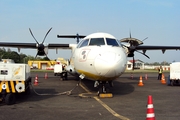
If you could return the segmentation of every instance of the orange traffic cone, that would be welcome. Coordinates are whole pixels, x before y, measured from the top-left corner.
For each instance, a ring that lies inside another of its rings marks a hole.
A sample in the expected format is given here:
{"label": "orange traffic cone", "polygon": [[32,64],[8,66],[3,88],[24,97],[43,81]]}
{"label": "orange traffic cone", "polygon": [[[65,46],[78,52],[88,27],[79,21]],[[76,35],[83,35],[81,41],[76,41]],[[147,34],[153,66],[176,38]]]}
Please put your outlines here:
{"label": "orange traffic cone", "polygon": [[165,77],[163,73],[162,75],[161,82],[162,84],[166,84]]}
{"label": "orange traffic cone", "polygon": [[45,77],[46,80],[48,78],[48,74],[46,72],[44,77]]}
{"label": "orange traffic cone", "polygon": [[37,74],[34,81],[34,85],[38,85],[38,77]]}
{"label": "orange traffic cone", "polygon": [[153,103],[152,97],[150,94],[148,97],[147,105],[148,103],[147,107],[147,111],[146,120],[155,120],[155,116],[154,112]]}
{"label": "orange traffic cone", "polygon": [[142,81],[142,76],[140,76],[140,78],[138,86],[144,86],[143,82]]}
{"label": "orange traffic cone", "polygon": [[148,78],[148,75],[146,73],[145,75],[145,80],[149,79]]}

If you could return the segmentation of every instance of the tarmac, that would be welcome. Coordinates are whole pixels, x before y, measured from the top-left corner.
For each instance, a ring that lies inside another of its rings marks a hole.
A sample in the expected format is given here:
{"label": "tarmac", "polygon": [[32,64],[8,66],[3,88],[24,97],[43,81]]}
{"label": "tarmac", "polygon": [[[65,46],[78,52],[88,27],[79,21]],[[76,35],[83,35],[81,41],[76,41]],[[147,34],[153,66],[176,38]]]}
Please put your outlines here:
{"label": "tarmac", "polygon": [[[14,119],[23,120],[73,120],[136,120],[145,120],[147,113],[147,104],[148,96],[151,95],[153,99],[153,102],[155,117],[156,120],[180,120],[180,86],[169,86],[166,84],[162,84],[160,80],[157,80],[157,73],[147,73],[147,80],[145,80],[145,73],[133,73],[133,80],[130,73],[126,73],[114,81],[114,87],[110,88],[113,94],[113,98],[99,98],[97,95],[97,88],[94,88],[94,82],[92,81],[83,80],[79,83],[78,79],[72,76],[68,76],[68,80],[63,81],[58,77],[54,76],[53,73],[48,73],[48,78],[46,79],[44,78],[45,72],[32,72],[32,81],[31,94],[29,95],[20,94],[16,95],[16,104],[12,105],[7,105],[1,101],[0,106],[0,120],[10,120]],[[140,74],[143,78],[143,86],[138,86]],[[38,85],[34,85],[35,75],[38,75]],[[169,73],[165,73],[165,74],[166,81],[168,78]]]}

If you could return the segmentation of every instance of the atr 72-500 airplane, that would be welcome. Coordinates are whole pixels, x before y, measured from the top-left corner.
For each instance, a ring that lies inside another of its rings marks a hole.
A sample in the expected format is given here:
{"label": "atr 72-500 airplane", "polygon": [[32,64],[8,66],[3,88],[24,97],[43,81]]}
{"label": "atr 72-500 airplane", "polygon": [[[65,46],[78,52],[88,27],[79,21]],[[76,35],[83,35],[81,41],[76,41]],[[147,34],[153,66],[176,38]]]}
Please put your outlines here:
{"label": "atr 72-500 airplane", "polygon": [[[28,48],[37,49],[37,54],[35,55],[43,56],[47,56],[47,49],[71,49],[72,51],[72,55],[69,61],[69,65],[66,68],[67,72],[68,72],[73,75],[77,75],[82,79],[87,79],[95,81],[95,85],[99,87],[100,88],[98,92],[100,96],[100,94],[104,94],[108,93],[109,95],[109,91],[106,86],[107,82],[111,87],[112,85],[112,81],[122,75],[126,68],[127,61],[127,57],[133,57],[134,59],[134,52],[136,51],[144,55],[149,58],[146,54],[146,50],[162,50],[163,54],[166,50],[179,50],[180,46],[142,46],[143,42],[137,39],[129,37],[130,38],[126,38],[119,40],[118,40],[113,36],[107,33],[99,33],[101,32],[91,34],[87,36],[74,35],[62,35],[64,36],[57,35],[58,38],[77,38],[77,44],[64,44],[56,43],[44,44],[44,42],[48,34],[51,31],[52,27],[46,34],[42,42],[43,43],[39,43],[34,36],[31,30],[32,29],[29,29],[31,34],[35,40],[37,42],[35,43],[18,43],[4,42],[0,42],[0,46],[9,47],[14,47],[18,48],[19,51],[21,47],[22,48]],[[122,42],[126,42],[130,44],[122,44]],[[80,37],[81,38],[83,39],[79,42]],[[142,50],[142,52],[141,52],[137,50]]]}

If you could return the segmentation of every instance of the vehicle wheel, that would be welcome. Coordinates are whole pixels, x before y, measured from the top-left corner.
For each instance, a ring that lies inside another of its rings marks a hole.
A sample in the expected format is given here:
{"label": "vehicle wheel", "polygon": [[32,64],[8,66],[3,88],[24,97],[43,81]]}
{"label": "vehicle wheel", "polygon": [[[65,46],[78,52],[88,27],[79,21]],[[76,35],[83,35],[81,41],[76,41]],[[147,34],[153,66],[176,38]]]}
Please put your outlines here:
{"label": "vehicle wheel", "polygon": [[25,91],[25,93],[24,91],[25,95],[30,95],[31,93],[31,91],[30,86],[28,86]]}
{"label": "vehicle wheel", "polygon": [[5,102],[7,105],[11,105],[15,103],[16,99],[15,98],[15,94],[10,93],[8,94],[7,94],[5,98]]}

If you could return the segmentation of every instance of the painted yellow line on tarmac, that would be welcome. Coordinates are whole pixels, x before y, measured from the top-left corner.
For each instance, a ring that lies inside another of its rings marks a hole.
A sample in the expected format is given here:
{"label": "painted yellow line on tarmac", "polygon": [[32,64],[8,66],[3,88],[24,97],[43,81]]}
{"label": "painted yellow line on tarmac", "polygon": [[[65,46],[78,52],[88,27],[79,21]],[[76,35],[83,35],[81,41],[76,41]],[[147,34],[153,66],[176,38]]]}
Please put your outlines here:
{"label": "painted yellow line on tarmac", "polygon": [[[113,110],[107,105],[97,97],[95,97],[97,96],[93,97],[96,101],[100,103],[105,109],[106,107],[106,111],[107,110],[114,116],[122,120],[130,120],[130,119],[121,115],[120,115]],[[80,86],[88,93],[92,93],[87,89],[86,89],[81,83]]]}

